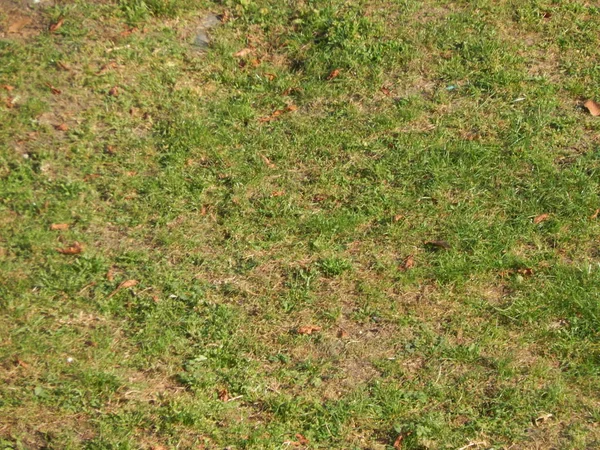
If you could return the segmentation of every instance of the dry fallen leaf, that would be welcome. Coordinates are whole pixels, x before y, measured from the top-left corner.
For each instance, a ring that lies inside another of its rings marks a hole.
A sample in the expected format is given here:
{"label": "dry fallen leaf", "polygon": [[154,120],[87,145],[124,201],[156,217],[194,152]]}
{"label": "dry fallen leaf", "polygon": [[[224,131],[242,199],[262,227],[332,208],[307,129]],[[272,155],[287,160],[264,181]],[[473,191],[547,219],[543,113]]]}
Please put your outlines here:
{"label": "dry fallen leaf", "polygon": [[349,337],[349,333],[345,330],[340,328],[337,333],[337,337],[341,339],[344,339]]}
{"label": "dry fallen leaf", "polygon": [[116,68],[118,67],[117,63],[113,61],[110,62],[102,66],[101,67],[96,73],[98,75],[100,75],[106,72],[111,69]]}
{"label": "dry fallen leaf", "polygon": [[382,87],[380,88],[382,89],[380,89],[383,94],[389,97],[391,96],[391,91],[387,88],[384,86]]}
{"label": "dry fallen leaf", "polygon": [[265,73],[265,77],[270,81],[271,81],[276,78],[276,75],[272,73]]}
{"label": "dry fallen leaf", "polygon": [[66,71],[70,71],[71,69],[68,65],[63,62],[59,61],[57,61],[56,64],[61,70]]}
{"label": "dry fallen leaf", "polygon": [[540,215],[539,215],[533,219],[533,223],[536,224],[538,224],[548,219],[549,218],[549,214],[545,213]]}
{"label": "dry fallen leaf", "polygon": [[592,116],[600,116],[600,104],[591,99],[588,99],[584,104],[584,106],[589,112]]}
{"label": "dry fallen leaf", "polygon": [[53,94],[58,95],[62,93],[63,92],[49,83],[46,83],[46,86],[49,87]]}
{"label": "dry fallen leaf", "polygon": [[306,326],[302,326],[297,329],[297,333],[300,334],[305,335],[309,335],[315,332],[321,331],[322,327],[318,326],[308,325]]}
{"label": "dry fallen leaf", "polygon": [[524,276],[531,276],[533,273],[533,269],[531,268],[519,268],[521,269],[517,269],[517,273]]}
{"label": "dry fallen leaf", "polygon": [[50,230],[54,231],[65,230],[69,229],[70,225],[67,223],[59,223],[57,224],[51,224],[50,226]]}
{"label": "dry fallen leaf", "polygon": [[220,401],[225,402],[229,401],[229,394],[227,389],[225,388],[224,388],[217,391],[218,397]]}
{"label": "dry fallen leaf", "polygon": [[2,88],[7,91],[10,92],[15,89],[14,88],[14,87],[10,85],[2,85]]}
{"label": "dry fallen leaf", "polygon": [[548,414],[544,414],[534,419],[534,424],[535,426],[539,426],[544,423],[546,422],[553,417],[553,414],[549,413]]}
{"label": "dry fallen leaf", "polygon": [[29,364],[19,359],[17,359],[17,365],[21,367],[25,368],[29,367]]}
{"label": "dry fallen leaf", "polygon": [[415,264],[413,255],[409,255],[403,262],[403,263],[400,268],[401,271],[405,271],[412,268]]}
{"label": "dry fallen leaf", "polygon": [[301,445],[307,445],[309,444],[309,440],[301,434],[299,433],[298,433],[294,436],[298,439],[298,443]]}
{"label": "dry fallen leaf", "polygon": [[272,169],[276,167],[266,156],[262,155],[260,155],[263,160],[267,166],[268,167]]}
{"label": "dry fallen leaf", "polygon": [[393,448],[396,450],[398,450],[402,448],[402,440],[404,439],[404,435],[402,434],[400,434],[396,439],[393,444]]}
{"label": "dry fallen leaf", "polygon": [[280,197],[286,194],[285,193],[283,190],[278,190],[280,191],[276,191],[272,192],[271,197]]}
{"label": "dry fallen leaf", "polygon": [[64,248],[60,249],[56,249],[56,251],[62,254],[67,255],[74,255],[79,254],[83,251],[83,247],[79,242],[75,241],[71,246]]}
{"label": "dry fallen leaf", "polygon": [[8,33],[18,33],[24,28],[32,22],[32,19],[27,17],[26,17],[15,20],[8,28]]}
{"label": "dry fallen leaf", "polygon": [[592,216],[589,218],[593,220],[598,218],[598,217],[600,213],[600,209],[596,209],[596,210]]}
{"label": "dry fallen leaf", "polygon": [[233,56],[238,57],[244,57],[254,52],[254,49],[252,48],[245,48],[235,53]]}
{"label": "dry fallen leaf", "polygon": [[259,119],[259,122],[263,123],[272,121],[276,119],[283,114],[287,112],[292,112],[297,110],[299,108],[295,105],[291,104],[284,109],[274,111],[270,116],[267,116]]}
{"label": "dry fallen leaf", "polygon": [[448,242],[441,240],[438,240],[434,241],[427,241],[423,244],[427,247],[447,250],[451,248],[450,244]]}
{"label": "dry fallen leaf", "polygon": [[57,22],[53,23],[49,26],[49,30],[51,33],[56,31],[61,28],[64,22],[64,18],[61,17]]}
{"label": "dry fallen leaf", "polygon": [[115,86],[108,91],[108,95],[115,97],[119,95],[119,92],[117,87]]}
{"label": "dry fallen leaf", "polygon": [[327,78],[327,80],[331,80],[335,78],[340,75],[340,70],[338,69],[334,69],[329,75]]}
{"label": "dry fallen leaf", "polygon": [[122,289],[129,288],[135,286],[139,283],[139,281],[134,279],[130,279],[123,282],[119,285],[117,289]]}
{"label": "dry fallen leaf", "polygon": [[60,124],[55,126],[54,128],[59,131],[67,131],[69,128],[67,124],[66,123],[62,123]]}
{"label": "dry fallen leaf", "polygon": [[106,279],[109,281],[113,281],[114,279],[114,269],[111,267],[106,274]]}

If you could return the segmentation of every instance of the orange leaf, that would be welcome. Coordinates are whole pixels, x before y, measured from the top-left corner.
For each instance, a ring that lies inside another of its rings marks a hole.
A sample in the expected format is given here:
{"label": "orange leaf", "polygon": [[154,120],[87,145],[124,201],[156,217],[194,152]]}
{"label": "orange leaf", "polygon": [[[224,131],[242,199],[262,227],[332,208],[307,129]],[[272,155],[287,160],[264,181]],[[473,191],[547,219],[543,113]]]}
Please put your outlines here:
{"label": "orange leaf", "polygon": [[131,279],[129,280],[123,281],[118,287],[117,289],[123,289],[132,287],[137,285],[140,282],[137,280]]}
{"label": "orange leaf", "polygon": [[74,242],[71,246],[61,249],[56,249],[56,251],[62,254],[67,255],[73,255],[80,254],[83,250],[83,246],[78,242]]}
{"label": "orange leaf", "polygon": [[225,388],[218,390],[218,397],[220,401],[225,402],[229,401],[229,394],[227,389]]}
{"label": "orange leaf", "polygon": [[517,273],[524,276],[529,276],[533,275],[533,269],[531,268],[522,268],[517,270]]}
{"label": "orange leaf", "polygon": [[54,231],[65,230],[69,229],[70,225],[67,223],[60,223],[58,224],[51,224],[50,226],[50,230]]}
{"label": "orange leaf", "polygon": [[56,63],[59,68],[64,71],[70,71],[71,69],[68,65],[60,61],[57,61]]}
{"label": "orange leaf", "polygon": [[405,271],[412,268],[415,264],[413,255],[409,255],[404,261],[401,267],[400,268],[401,271]]}
{"label": "orange leaf", "polygon": [[546,213],[536,216],[533,221],[534,224],[538,224],[548,219],[549,218],[549,214]]}
{"label": "orange leaf", "polygon": [[592,216],[589,218],[593,220],[597,218],[598,218],[598,217],[600,213],[600,209],[596,209],[596,210]]}
{"label": "orange leaf", "polygon": [[340,75],[340,70],[338,69],[336,69],[332,71],[327,78],[327,80],[331,80],[335,78]]}
{"label": "orange leaf", "polygon": [[402,435],[401,433],[396,439],[393,445],[393,448],[396,450],[400,450],[402,447],[402,441],[404,437],[403,433]]}
{"label": "orange leaf", "polygon": [[584,104],[584,106],[589,112],[592,116],[600,116],[600,104],[591,99],[588,99]]}
{"label": "orange leaf", "polygon": [[55,126],[54,128],[59,131],[67,131],[69,128],[67,124],[66,123],[62,123],[60,124]]}
{"label": "orange leaf", "polygon": [[8,33],[18,33],[24,28],[32,22],[32,18],[25,17],[23,18],[17,19],[16,21],[11,24],[8,28]]}
{"label": "orange leaf", "polygon": [[337,337],[341,339],[347,338],[349,337],[349,333],[345,330],[340,328],[337,333]]}
{"label": "orange leaf", "polygon": [[321,331],[322,327],[318,326],[308,325],[306,326],[302,326],[297,329],[297,333],[300,334],[305,335],[309,335],[315,332]]}
{"label": "orange leaf", "polygon": [[254,49],[250,48],[245,48],[235,53],[233,56],[238,57],[244,57],[254,52]]}
{"label": "orange leaf", "polygon": [[53,94],[57,95],[62,93],[63,92],[49,83],[45,83],[47,84],[45,85],[49,87]]}
{"label": "orange leaf", "polygon": [[50,32],[54,32],[61,28],[64,22],[64,18],[61,17],[58,21],[50,25],[49,30]]}
{"label": "orange leaf", "polygon": [[272,192],[271,197],[280,197],[284,195],[286,193],[282,190],[278,190],[280,191],[276,191]]}
{"label": "orange leaf", "polygon": [[21,367],[25,368],[29,367],[29,364],[19,359],[17,359],[17,365]]}
{"label": "orange leaf", "polygon": [[260,155],[263,160],[267,166],[268,167],[272,169],[276,167],[266,156],[262,155]]}
{"label": "orange leaf", "polygon": [[276,78],[276,75],[271,73],[265,73],[265,77],[270,81],[271,81]]}
{"label": "orange leaf", "polygon": [[114,279],[114,269],[111,267],[106,274],[106,279],[109,281],[113,281]]}
{"label": "orange leaf", "polygon": [[119,92],[117,87],[115,86],[108,91],[108,95],[115,97],[119,95]]}
{"label": "orange leaf", "polygon": [[10,85],[2,85],[2,88],[7,91],[10,92],[14,89],[14,87]]}
{"label": "orange leaf", "polygon": [[307,445],[309,444],[309,440],[301,434],[299,433],[298,433],[294,436],[297,438],[300,445]]}
{"label": "orange leaf", "polygon": [[391,96],[391,91],[387,88],[384,86],[382,87],[380,88],[382,89],[380,89],[383,94],[389,97]]}

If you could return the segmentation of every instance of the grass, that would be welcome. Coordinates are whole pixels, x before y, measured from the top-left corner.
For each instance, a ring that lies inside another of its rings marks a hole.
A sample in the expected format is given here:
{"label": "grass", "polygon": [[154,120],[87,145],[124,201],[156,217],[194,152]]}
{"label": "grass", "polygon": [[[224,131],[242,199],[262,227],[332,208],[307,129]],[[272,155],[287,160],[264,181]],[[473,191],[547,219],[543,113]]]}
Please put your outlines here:
{"label": "grass", "polygon": [[[350,0],[284,2],[271,0],[172,0],[72,1],[30,11],[1,0],[4,31],[21,13],[34,21],[20,34],[2,34],[0,46],[0,118],[0,442],[5,449],[248,448],[433,449],[452,448],[597,448],[600,444],[600,248],[599,244],[600,122],[582,107],[584,99],[600,99],[600,8],[582,0],[543,1]],[[225,15],[224,23],[211,30],[212,46],[204,53],[192,48],[194,33],[208,12]],[[80,254],[59,254],[77,242],[84,248]],[[62,17],[65,23],[52,33],[47,27]],[[68,229],[52,230],[51,224],[68,224]]]}

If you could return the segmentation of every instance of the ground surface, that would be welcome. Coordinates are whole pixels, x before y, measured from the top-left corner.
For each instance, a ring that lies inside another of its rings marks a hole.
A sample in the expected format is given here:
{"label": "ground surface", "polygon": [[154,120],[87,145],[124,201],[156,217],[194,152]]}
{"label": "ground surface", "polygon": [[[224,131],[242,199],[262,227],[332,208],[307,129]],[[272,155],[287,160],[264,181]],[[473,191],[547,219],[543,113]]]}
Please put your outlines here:
{"label": "ground surface", "polygon": [[[147,0],[43,2],[34,8],[9,0],[0,0],[0,437],[1,448],[202,448],[441,449],[446,448],[579,449],[600,447],[600,266],[599,219],[600,121],[581,106],[587,98],[600,99],[600,8],[588,1],[416,1]],[[210,13],[219,14],[223,23],[209,30],[212,46],[204,53],[190,44]]]}

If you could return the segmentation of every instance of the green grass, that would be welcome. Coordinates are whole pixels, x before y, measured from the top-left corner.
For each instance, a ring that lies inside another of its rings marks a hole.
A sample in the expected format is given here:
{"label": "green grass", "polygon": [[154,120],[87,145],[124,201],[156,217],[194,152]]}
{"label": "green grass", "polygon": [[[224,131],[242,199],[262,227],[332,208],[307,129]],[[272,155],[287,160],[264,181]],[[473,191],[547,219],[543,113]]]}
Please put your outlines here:
{"label": "green grass", "polygon": [[[7,449],[246,448],[392,449],[400,435],[402,449],[484,448],[589,449],[600,447],[600,219],[593,215],[600,206],[600,122],[581,106],[588,97],[600,101],[600,8],[582,0],[535,1],[357,0],[300,1],[250,0],[128,0],[98,3],[78,0],[43,9],[34,15],[40,33],[0,36],[0,83],[14,88],[0,90],[0,446]],[[202,54],[192,47],[194,33],[208,12],[224,14],[227,22],[211,30],[212,47]],[[76,241],[84,247],[79,255],[60,254]],[[14,20],[8,8],[0,17],[4,29]],[[63,16],[65,24],[52,34],[46,28]],[[69,224],[68,230],[51,230],[51,224]],[[118,288],[126,280],[139,281],[134,287]]]}

